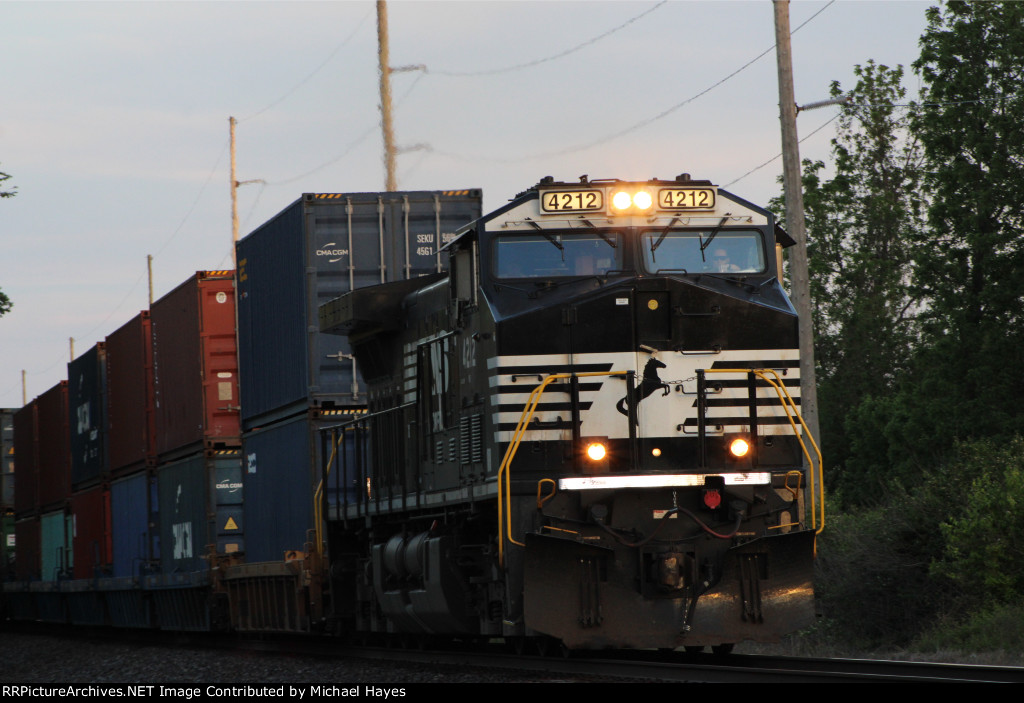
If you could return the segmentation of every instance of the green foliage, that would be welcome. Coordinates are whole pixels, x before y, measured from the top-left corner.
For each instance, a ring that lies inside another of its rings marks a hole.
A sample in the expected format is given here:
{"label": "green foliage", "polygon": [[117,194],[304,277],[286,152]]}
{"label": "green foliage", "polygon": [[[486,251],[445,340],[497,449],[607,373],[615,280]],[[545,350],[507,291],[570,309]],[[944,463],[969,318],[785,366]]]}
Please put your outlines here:
{"label": "green foliage", "polygon": [[819,544],[819,589],[831,634],[863,647],[904,646],[927,630],[921,641],[987,649],[1020,648],[1022,609],[993,607],[1018,602],[1024,594],[1024,417],[1024,236],[1024,131],[1018,126],[1024,110],[1024,3],[951,3],[927,11],[928,23],[914,67],[923,82],[923,103],[902,114],[887,106],[905,102],[901,72],[871,63],[858,68],[853,103],[869,108],[846,108],[831,152],[835,177],[825,178],[826,164],[805,162],[804,179],[817,332],[823,438],[833,503],[859,512],[833,516]]}
{"label": "green foliage", "polygon": [[942,620],[913,643],[913,650],[921,652],[935,652],[953,650],[972,653],[1000,651],[1014,653],[1024,653],[1024,606],[1017,604],[992,606],[956,621]]}
{"label": "green foliage", "polygon": [[1024,68],[1024,3],[952,3],[928,10],[928,27],[921,41],[922,54],[914,65],[925,85],[924,103],[914,116],[913,128],[922,143],[928,166],[925,185],[930,197],[929,229],[916,239],[914,285],[928,303],[922,314],[925,348],[919,362],[919,406],[935,428],[935,439],[948,449],[956,439],[989,436],[1007,437],[1024,431],[1024,415],[1016,409],[1024,390],[1024,375],[1018,371],[1024,360],[1024,237],[1024,188],[1021,183],[1024,160],[1024,132],[1020,128],[1020,115],[1024,113],[1024,93],[1020,89]]}
{"label": "green foliage", "polygon": [[970,484],[971,477],[955,470],[947,470],[939,467],[912,490],[895,487],[878,488],[874,493],[876,506],[852,513],[833,515],[819,542],[816,588],[834,637],[848,644],[865,648],[904,647],[939,618],[962,594],[960,584],[934,572],[932,565],[945,554],[946,546],[942,525]]}
{"label": "green foliage", "polygon": [[0,171],[0,198],[13,197],[16,193],[16,186],[10,190],[3,190],[3,183],[11,178],[10,175]]}
{"label": "green foliage", "polygon": [[970,486],[956,504],[958,511],[943,522],[942,530],[945,541],[945,555],[932,566],[935,574],[952,578],[981,603],[1012,602],[1024,594],[1024,439],[1017,437],[1008,442],[981,441],[959,446],[950,470],[972,479]]}
{"label": "green foliage", "polygon": [[868,481],[878,487],[890,473],[878,462],[878,425],[887,419],[874,416],[874,408],[893,390],[900,372],[906,365],[914,335],[911,296],[906,284],[910,277],[912,236],[923,226],[920,194],[920,151],[915,141],[908,135],[906,114],[894,106],[905,101],[902,67],[891,68],[871,62],[855,67],[856,85],[846,94],[837,82],[831,86],[832,97],[849,96],[848,104],[842,109],[836,138],[831,142],[835,176],[826,180],[824,162],[805,162],[803,179],[816,339],[823,450],[828,457],[830,490],[839,490],[847,501],[862,502]]}

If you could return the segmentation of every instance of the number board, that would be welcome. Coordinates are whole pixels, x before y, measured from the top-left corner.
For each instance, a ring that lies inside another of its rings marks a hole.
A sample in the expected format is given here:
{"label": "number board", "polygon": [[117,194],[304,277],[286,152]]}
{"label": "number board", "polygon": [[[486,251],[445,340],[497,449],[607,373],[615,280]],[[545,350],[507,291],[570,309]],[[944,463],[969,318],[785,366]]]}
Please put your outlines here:
{"label": "number board", "polygon": [[716,204],[716,190],[712,188],[667,188],[658,190],[658,208],[665,210],[705,210],[714,209]]}
{"label": "number board", "polygon": [[548,214],[574,212],[597,212],[605,210],[603,190],[588,189],[586,190],[554,191],[547,191],[540,193],[541,213]]}

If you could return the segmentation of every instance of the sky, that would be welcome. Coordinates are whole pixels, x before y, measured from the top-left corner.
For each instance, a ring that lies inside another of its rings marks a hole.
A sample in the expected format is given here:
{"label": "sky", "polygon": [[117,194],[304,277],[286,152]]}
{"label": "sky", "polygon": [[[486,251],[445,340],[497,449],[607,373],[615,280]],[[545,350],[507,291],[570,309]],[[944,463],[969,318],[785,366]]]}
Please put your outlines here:
{"label": "sky", "polygon": [[[375,3],[371,0],[335,2],[0,2],[0,172],[10,174],[18,195],[0,200],[0,287],[15,307],[0,319],[0,407],[22,406],[22,370],[29,401],[66,377],[71,344],[77,357],[148,306],[147,255],[153,255],[153,292],[157,300],[198,270],[231,268],[229,116],[237,118],[237,161],[239,198],[242,237],[307,192],[361,192],[384,190]],[[486,213],[543,178],[670,178],[687,171],[763,206],[778,190],[781,151],[773,11],[769,0],[506,1],[389,1],[390,67],[425,66],[392,75],[399,190],[482,188]],[[928,1],[795,0],[790,11],[796,102],[801,105],[827,98],[832,80],[852,88],[855,64],[906,65],[911,95],[919,85],[908,66],[916,59]],[[801,157],[827,160],[838,107],[800,113]]]}

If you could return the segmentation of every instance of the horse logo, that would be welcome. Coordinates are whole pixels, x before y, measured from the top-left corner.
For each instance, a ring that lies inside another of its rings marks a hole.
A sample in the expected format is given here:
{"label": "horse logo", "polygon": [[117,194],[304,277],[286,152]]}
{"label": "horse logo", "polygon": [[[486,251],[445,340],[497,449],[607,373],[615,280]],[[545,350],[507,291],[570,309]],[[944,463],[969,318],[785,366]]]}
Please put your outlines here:
{"label": "horse logo", "polygon": [[634,388],[628,390],[626,395],[616,404],[616,408],[621,414],[629,416],[627,402],[631,399],[634,407],[638,407],[640,402],[659,389],[663,390],[662,396],[670,395],[670,386],[660,379],[658,370],[667,366],[653,356],[645,365],[641,382]]}

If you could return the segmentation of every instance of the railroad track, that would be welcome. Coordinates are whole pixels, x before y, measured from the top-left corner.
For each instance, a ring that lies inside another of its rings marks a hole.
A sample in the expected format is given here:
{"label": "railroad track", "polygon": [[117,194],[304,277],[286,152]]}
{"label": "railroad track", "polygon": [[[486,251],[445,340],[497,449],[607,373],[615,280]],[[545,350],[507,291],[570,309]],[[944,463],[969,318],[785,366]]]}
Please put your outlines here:
{"label": "railroad track", "polygon": [[[115,681],[131,672],[132,680],[188,681],[193,683],[344,682],[389,682],[396,683],[455,682],[495,683],[568,681],[577,682],[717,682],[734,683],[765,682],[907,682],[1024,683],[1024,667],[943,664],[856,659],[801,658],[758,655],[686,655],[681,652],[576,652],[567,658],[554,648],[548,656],[517,656],[501,646],[420,649],[418,640],[399,641],[391,647],[355,647],[330,639],[250,639],[170,636],[115,640],[108,629],[101,639],[67,628],[43,628],[45,634],[29,633],[21,627],[0,637],[0,652],[7,663],[5,682],[23,683],[27,672],[33,682],[88,681],[99,675]],[[112,661],[120,662],[113,675],[101,673]],[[26,668],[16,666],[19,655],[30,660]]]}

